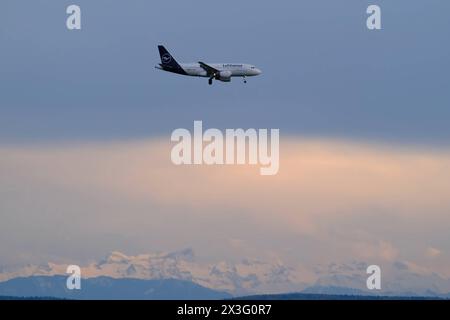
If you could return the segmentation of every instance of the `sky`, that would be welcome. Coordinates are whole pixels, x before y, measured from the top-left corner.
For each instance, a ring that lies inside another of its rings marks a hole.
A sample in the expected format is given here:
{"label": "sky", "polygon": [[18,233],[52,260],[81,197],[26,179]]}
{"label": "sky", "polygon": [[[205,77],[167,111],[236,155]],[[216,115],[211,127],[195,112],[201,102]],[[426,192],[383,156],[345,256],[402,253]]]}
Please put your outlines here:
{"label": "sky", "polygon": [[[115,249],[134,254],[192,247],[206,259],[237,259],[251,255],[312,265],[341,260],[387,261],[408,260],[450,277],[450,201],[450,126],[450,86],[449,2],[433,0],[423,1],[348,0],[215,2],[207,1],[111,1],[2,0],[0,12],[0,265],[57,261],[88,261]],[[205,128],[279,128],[281,139],[279,175],[262,178],[254,167],[175,167],[170,161],[170,133],[177,128],[192,128],[194,120],[202,120]],[[161,72],[153,67],[159,62],[157,44],[164,44],[179,62],[242,62],[257,65],[264,73],[245,84],[239,79],[208,86],[207,79],[184,77]],[[82,31],[68,31],[65,25],[67,5],[77,3],[82,9]],[[366,7],[377,3],[382,9],[382,31],[366,30]]]}
{"label": "sky", "polygon": [[[201,119],[212,127],[278,127],[285,133],[427,144],[447,144],[449,136],[448,124],[449,110],[448,78],[450,46],[446,40],[450,26],[446,13],[450,5],[441,1],[376,1],[382,8],[382,32],[369,32],[365,25],[368,1],[266,1],[250,2],[232,1],[223,6],[207,1],[196,1],[195,5],[181,1],[160,2],[136,1],[77,1],[82,9],[82,31],[69,32],[65,26],[65,10],[70,1],[7,1],[2,1],[0,32],[2,47],[0,66],[2,73],[0,138],[3,143],[30,141],[113,139],[141,138],[156,135],[167,135],[175,128],[188,126],[193,120]],[[244,87],[238,78],[228,85],[205,86],[205,79],[193,79],[164,74],[152,67],[160,62],[156,47],[163,43],[179,61],[244,62],[255,64],[264,71],[264,76],[253,79]]]}

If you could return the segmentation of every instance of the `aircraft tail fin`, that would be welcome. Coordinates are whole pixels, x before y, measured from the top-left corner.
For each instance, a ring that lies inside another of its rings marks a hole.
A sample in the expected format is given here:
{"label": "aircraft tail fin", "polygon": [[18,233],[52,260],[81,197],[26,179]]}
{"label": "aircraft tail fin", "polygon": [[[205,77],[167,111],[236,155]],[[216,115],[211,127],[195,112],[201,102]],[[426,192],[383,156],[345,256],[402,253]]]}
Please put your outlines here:
{"label": "aircraft tail fin", "polygon": [[181,67],[163,45],[158,45],[159,52],[161,60],[161,66],[168,69],[172,69],[174,70],[181,69]]}

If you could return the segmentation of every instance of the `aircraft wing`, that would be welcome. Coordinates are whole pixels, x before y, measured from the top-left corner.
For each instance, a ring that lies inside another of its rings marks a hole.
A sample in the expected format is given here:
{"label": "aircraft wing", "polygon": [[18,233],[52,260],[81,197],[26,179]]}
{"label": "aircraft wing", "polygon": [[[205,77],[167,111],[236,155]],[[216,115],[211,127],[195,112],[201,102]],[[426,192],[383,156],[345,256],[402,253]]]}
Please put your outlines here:
{"label": "aircraft wing", "polygon": [[219,73],[220,71],[200,61],[198,62],[202,68],[206,71],[208,75],[214,75]]}

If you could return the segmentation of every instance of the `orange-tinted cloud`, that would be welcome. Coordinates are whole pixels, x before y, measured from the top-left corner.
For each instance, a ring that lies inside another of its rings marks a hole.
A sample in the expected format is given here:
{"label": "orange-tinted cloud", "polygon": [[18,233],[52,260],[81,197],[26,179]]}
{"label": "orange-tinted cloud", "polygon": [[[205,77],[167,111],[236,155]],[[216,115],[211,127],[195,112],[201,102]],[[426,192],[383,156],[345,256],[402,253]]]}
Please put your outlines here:
{"label": "orange-tinted cloud", "polygon": [[[158,219],[163,216],[172,215],[178,219],[189,219],[198,222],[198,230],[190,230],[193,237],[216,221],[221,222],[225,211],[238,225],[240,221],[252,227],[238,232],[250,234],[264,231],[283,236],[290,234],[309,238],[319,243],[319,247],[310,250],[325,250],[318,254],[336,257],[352,255],[356,258],[392,260],[403,255],[422,256],[428,246],[424,239],[416,239],[414,243],[406,244],[402,237],[425,236],[434,237],[433,230],[440,232],[444,226],[450,226],[450,153],[417,148],[403,149],[388,146],[319,139],[303,139],[292,137],[281,141],[279,173],[275,176],[260,176],[258,166],[194,166],[174,166],[170,160],[171,143],[169,139],[65,146],[0,148],[0,169],[4,183],[17,184],[16,194],[23,192],[22,188],[33,186],[37,188],[59,188],[68,192],[83,193],[106,203],[111,199],[120,199],[124,206],[119,213],[111,209],[111,215],[120,216],[125,208],[130,218],[137,214],[135,207],[149,205],[149,219]],[[245,239],[245,234],[232,234],[226,239],[243,239],[247,246],[256,244]],[[289,243],[290,250],[302,247],[303,243]],[[160,231],[168,237],[178,237],[169,230]],[[146,218],[141,209],[135,222]],[[232,226],[224,226],[225,230],[232,230]],[[283,244],[280,252],[289,247]],[[135,228],[141,228],[137,222]],[[420,244],[420,249],[413,249]]]}

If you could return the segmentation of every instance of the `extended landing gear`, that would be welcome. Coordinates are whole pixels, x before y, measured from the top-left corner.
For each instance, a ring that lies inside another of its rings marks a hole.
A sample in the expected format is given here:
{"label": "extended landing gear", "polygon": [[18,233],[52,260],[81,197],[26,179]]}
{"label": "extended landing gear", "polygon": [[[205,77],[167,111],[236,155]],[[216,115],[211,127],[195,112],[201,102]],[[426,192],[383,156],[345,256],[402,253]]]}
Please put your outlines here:
{"label": "extended landing gear", "polygon": [[243,81],[246,85],[247,81],[246,78],[247,77],[243,76]]}
{"label": "extended landing gear", "polygon": [[211,78],[209,78],[208,83],[210,85],[212,85],[213,81],[213,79]]}

